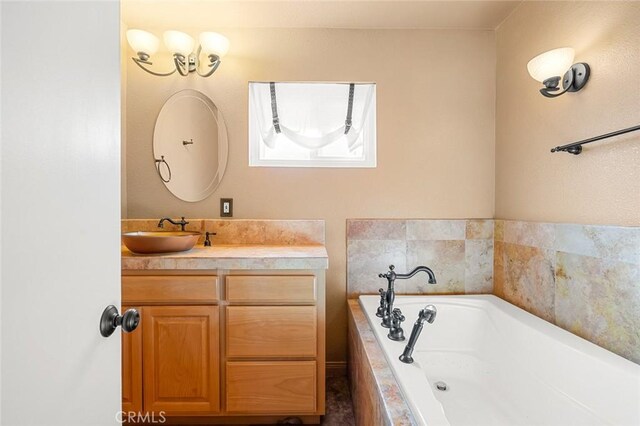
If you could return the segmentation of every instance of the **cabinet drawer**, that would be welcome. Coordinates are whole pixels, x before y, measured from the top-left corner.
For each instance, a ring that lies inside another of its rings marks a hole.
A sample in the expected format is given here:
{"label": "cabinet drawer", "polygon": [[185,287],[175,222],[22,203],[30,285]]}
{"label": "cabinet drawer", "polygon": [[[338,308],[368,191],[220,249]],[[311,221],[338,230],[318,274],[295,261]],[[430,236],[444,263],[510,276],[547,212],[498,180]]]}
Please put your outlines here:
{"label": "cabinet drawer", "polygon": [[316,298],[315,285],[315,276],[309,275],[307,276],[230,276],[226,277],[226,285],[227,299],[231,302],[296,303],[315,303]]}
{"label": "cabinet drawer", "polygon": [[227,362],[226,367],[226,391],[227,411],[234,413],[260,414],[279,413],[303,413],[316,411],[316,361],[285,361],[277,362]]}
{"label": "cabinet drawer", "polygon": [[227,310],[226,333],[227,345],[227,356],[244,358],[251,357],[315,357],[317,345],[317,329],[316,306],[229,306]]}
{"label": "cabinet drawer", "polygon": [[122,297],[123,303],[148,304],[157,304],[176,303],[185,304],[196,303],[200,304],[207,303],[214,303],[218,301],[218,293],[217,288],[218,278],[214,276],[122,276]]}

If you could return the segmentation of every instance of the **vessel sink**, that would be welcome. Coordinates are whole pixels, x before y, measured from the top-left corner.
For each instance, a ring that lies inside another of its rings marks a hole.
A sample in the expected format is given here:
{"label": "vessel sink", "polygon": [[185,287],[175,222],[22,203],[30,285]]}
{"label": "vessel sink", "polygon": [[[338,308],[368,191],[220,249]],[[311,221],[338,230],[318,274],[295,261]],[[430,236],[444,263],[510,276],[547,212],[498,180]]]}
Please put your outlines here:
{"label": "vessel sink", "polygon": [[124,244],[131,252],[139,254],[152,254],[187,251],[193,248],[201,235],[201,232],[181,231],[136,231],[122,234],[122,240]]}

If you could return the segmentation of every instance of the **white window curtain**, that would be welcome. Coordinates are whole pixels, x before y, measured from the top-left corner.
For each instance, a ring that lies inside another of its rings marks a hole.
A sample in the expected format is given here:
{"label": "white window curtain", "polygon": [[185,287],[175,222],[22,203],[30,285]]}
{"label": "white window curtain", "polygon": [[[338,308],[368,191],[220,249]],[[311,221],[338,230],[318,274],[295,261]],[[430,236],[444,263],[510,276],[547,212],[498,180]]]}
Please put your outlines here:
{"label": "white window curtain", "polygon": [[363,144],[362,132],[371,116],[371,108],[375,90],[375,84],[355,84],[354,91],[351,129],[345,134],[350,84],[346,83],[275,83],[278,116],[281,133],[276,132],[273,122],[270,86],[268,82],[250,84],[250,103],[253,117],[262,141],[268,147],[273,149],[286,140],[302,148],[309,150],[318,150],[334,143],[344,143],[351,152]]}

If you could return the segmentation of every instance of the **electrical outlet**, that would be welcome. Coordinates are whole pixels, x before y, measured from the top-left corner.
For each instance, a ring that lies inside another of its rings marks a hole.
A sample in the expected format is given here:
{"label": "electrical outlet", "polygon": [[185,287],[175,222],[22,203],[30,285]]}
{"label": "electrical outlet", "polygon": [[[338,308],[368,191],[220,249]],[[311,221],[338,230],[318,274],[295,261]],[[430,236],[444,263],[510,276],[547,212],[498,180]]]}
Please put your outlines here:
{"label": "electrical outlet", "polygon": [[221,198],[220,201],[220,217],[233,217],[233,199],[231,198]]}

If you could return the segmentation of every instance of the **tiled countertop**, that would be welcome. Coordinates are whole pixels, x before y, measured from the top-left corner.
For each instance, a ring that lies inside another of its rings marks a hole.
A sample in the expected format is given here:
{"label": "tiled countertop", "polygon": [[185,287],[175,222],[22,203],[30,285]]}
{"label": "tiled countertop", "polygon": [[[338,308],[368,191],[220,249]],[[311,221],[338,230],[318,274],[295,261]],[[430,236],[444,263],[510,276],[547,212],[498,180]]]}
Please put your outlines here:
{"label": "tiled countertop", "polygon": [[130,252],[126,247],[122,246],[122,270],[169,270],[174,269],[197,270],[228,269],[280,269],[285,270],[292,269],[328,269],[328,257],[325,245],[258,245],[242,244],[244,245],[220,245],[209,247],[199,245],[186,252],[150,255],[140,255]]}

